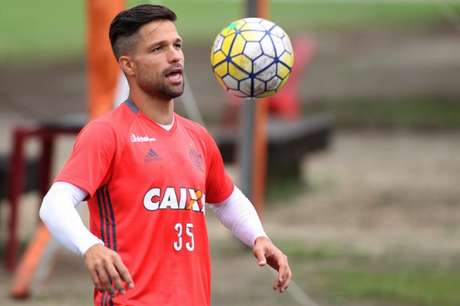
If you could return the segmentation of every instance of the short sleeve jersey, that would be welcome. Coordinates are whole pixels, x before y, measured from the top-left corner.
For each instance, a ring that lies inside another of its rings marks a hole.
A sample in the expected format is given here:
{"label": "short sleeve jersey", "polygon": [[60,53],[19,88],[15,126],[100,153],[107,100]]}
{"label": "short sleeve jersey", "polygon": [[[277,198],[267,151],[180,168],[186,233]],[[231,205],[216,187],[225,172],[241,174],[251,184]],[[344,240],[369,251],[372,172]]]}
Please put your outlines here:
{"label": "short sleeve jersey", "polygon": [[113,297],[94,291],[94,305],[174,305],[205,306],[210,304],[210,258],[205,216],[205,202],[218,203],[229,197],[233,189],[233,183],[226,173],[220,153],[213,139],[203,127],[174,113],[174,124],[170,131],[164,129],[144,115],[132,101],[128,100],[113,111],[89,123],[79,134],[70,157],[56,179],[74,184],[88,192],[88,202],[90,214],[90,231],[104,241],[105,245],[118,253],[129,270],[135,283],[135,288],[127,290],[126,294]]}

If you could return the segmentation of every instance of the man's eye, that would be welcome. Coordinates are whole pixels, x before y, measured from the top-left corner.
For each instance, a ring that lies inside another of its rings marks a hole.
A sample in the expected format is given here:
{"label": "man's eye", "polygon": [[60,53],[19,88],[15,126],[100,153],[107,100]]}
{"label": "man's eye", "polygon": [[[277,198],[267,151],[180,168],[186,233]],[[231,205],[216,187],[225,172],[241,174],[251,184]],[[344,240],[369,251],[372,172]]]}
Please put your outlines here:
{"label": "man's eye", "polygon": [[158,47],[154,47],[151,51],[151,52],[156,53],[161,51],[162,49],[162,47],[160,46],[156,46]]}
{"label": "man's eye", "polygon": [[175,48],[178,49],[182,49],[182,44],[181,43],[177,43],[176,45],[175,43]]}

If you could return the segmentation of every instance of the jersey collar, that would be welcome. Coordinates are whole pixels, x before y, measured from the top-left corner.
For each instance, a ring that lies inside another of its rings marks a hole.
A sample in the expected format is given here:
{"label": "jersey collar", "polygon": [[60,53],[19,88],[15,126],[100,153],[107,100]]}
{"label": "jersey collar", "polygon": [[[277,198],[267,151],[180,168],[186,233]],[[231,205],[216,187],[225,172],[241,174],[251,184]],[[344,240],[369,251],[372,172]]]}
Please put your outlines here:
{"label": "jersey collar", "polygon": [[173,115],[173,120],[171,124],[172,126],[168,129],[167,129],[160,124],[146,117],[132,100],[128,98],[124,103],[134,114],[139,115],[152,123],[158,128],[160,129],[162,133],[171,134],[174,132],[175,128],[177,125],[177,121],[175,117],[176,117],[174,112]]}

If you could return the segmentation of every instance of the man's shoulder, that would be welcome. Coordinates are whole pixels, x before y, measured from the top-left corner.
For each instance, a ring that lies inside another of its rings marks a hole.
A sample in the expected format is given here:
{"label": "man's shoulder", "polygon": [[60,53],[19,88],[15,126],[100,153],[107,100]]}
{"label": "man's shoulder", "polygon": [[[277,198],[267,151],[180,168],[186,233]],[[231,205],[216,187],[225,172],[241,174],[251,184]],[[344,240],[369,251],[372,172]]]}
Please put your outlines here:
{"label": "man's shoulder", "polygon": [[122,132],[126,127],[128,127],[134,118],[130,112],[126,111],[126,107],[122,104],[114,109],[96,118],[89,121],[85,127],[85,129],[97,130],[106,131],[112,131],[116,133]]}
{"label": "man's shoulder", "polygon": [[176,114],[176,118],[178,118],[178,122],[182,125],[184,129],[188,131],[188,134],[192,136],[192,138],[196,139],[206,147],[208,148],[217,146],[216,145],[216,141],[213,136],[204,126],[199,123],[186,118],[180,116]]}
{"label": "man's shoulder", "polygon": [[183,127],[196,133],[203,134],[209,134],[207,130],[204,126],[199,123],[189,119],[181,116],[177,114],[175,114],[175,118],[177,119],[178,123],[182,125]]}

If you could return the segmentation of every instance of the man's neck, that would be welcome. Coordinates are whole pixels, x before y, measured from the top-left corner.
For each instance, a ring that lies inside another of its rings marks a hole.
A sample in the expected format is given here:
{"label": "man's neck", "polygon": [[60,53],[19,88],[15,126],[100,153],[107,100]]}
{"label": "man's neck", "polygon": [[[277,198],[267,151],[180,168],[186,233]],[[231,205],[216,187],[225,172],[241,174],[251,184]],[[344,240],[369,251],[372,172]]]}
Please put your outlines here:
{"label": "man's neck", "polygon": [[160,124],[166,125],[172,123],[173,119],[174,104],[172,98],[168,101],[155,98],[148,95],[143,92],[131,92],[129,98],[134,102],[141,112],[145,114],[148,118]]}

